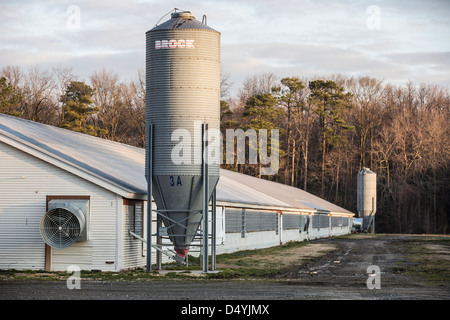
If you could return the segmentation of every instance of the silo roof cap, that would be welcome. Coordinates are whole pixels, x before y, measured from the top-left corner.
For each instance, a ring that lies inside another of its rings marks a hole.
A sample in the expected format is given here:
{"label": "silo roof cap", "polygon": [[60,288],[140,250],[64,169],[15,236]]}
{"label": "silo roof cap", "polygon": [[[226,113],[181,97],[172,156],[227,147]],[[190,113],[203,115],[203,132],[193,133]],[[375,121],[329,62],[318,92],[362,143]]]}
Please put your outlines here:
{"label": "silo roof cap", "polygon": [[175,12],[171,14],[171,18],[175,18],[192,19],[196,19],[190,11],[181,11],[179,12]]}
{"label": "silo roof cap", "polygon": [[375,174],[375,172],[374,172],[368,168],[367,167],[363,167],[363,168],[360,172],[360,174]]}
{"label": "silo roof cap", "polygon": [[179,11],[171,13],[171,19],[168,20],[158,25],[158,24],[153,28],[147,32],[162,30],[187,29],[202,30],[207,31],[211,31],[220,33],[207,25],[195,19],[194,15],[189,11]]}

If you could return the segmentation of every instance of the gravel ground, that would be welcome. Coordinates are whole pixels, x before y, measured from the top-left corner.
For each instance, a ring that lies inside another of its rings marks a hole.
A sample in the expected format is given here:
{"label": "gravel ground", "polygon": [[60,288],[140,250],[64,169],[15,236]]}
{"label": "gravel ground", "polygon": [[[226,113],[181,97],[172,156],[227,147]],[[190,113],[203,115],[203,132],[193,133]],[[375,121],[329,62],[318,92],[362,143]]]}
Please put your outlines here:
{"label": "gravel ground", "polygon": [[[68,289],[65,281],[15,280],[7,279],[0,280],[0,300],[176,300],[179,304],[186,300],[219,301],[238,301],[250,300],[254,301],[283,300],[435,300],[450,300],[450,287],[448,282],[432,285],[422,278],[405,273],[411,263],[406,257],[403,241],[411,239],[411,236],[392,235],[372,238],[335,238],[316,240],[313,243],[334,244],[339,248],[303,265],[295,265],[275,279],[247,280],[225,280],[187,279],[147,281],[105,281],[81,280],[79,289]],[[369,278],[367,270],[368,266],[377,266],[380,272]],[[367,283],[370,278],[369,286],[379,284],[379,288],[369,289]],[[442,256],[448,259],[448,254]],[[375,276],[379,281],[375,282]]]}

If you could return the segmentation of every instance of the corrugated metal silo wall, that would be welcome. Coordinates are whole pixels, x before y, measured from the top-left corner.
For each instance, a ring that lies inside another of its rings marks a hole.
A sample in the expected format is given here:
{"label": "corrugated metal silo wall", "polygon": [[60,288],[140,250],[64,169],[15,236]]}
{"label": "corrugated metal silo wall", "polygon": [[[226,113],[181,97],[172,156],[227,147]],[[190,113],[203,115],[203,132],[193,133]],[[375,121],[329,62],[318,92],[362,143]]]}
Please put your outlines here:
{"label": "corrugated metal silo wall", "polygon": [[357,187],[358,191],[357,204],[357,209],[361,217],[365,217],[370,215],[373,210],[374,214],[376,211],[377,192],[376,181],[376,173],[366,168],[365,168],[359,172],[357,178]]}
{"label": "corrugated metal silo wall", "polygon": [[[170,175],[175,173],[183,175],[201,175],[201,160],[189,165],[178,166],[172,163],[171,154],[173,148],[178,142],[171,141],[171,133],[177,129],[184,129],[188,130],[192,139],[192,163],[201,153],[201,141],[194,141],[194,137],[199,137],[201,122],[209,123],[209,129],[219,129],[220,121],[220,33],[208,30],[192,29],[177,29],[173,30],[156,30],[147,32],[147,42],[146,71],[147,75],[146,122],[154,124],[154,165],[153,169],[155,175]],[[209,165],[210,175],[219,175],[219,165]],[[168,41],[169,48],[158,48],[158,41]],[[192,44],[193,48],[187,48],[186,40],[193,40]]]}

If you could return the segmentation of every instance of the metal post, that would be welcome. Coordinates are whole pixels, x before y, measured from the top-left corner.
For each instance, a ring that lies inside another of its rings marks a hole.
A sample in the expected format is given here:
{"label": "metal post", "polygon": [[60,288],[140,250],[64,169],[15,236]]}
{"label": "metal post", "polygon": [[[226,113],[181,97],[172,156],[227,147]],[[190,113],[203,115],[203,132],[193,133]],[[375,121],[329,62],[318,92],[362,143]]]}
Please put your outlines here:
{"label": "metal post", "polygon": [[[157,213],[156,229],[157,231],[157,243],[158,247],[161,247],[162,241],[162,237],[160,234],[160,230],[162,226],[162,219],[159,213]],[[156,266],[157,270],[161,270],[162,268],[162,252],[158,250],[156,252]]]}
{"label": "metal post", "polygon": [[216,188],[214,188],[212,195],[212,219],[211,217],[212,225],[212,234],[211,253],[211,270],[214,271],[216,270]]}
{"label": "metal post", "polygon": [[372,234],[375,234],[375,215],[373,216],[372,229]]}
{"label": "metal post", "polygon": [[152,167],[153,162],[152,157],[153,152],[152,148],[153,142],[152,143],[153,135],[153,125],[149,124],[147,136],[147,247],[146,268],[147,272],[151,272],[151,250],[152,244],[151,246],[152,238],[152,174],[153,176]]}
{"label": "metal post", "polygon": [[208,154],[207,150],[208,144],[208,124],[204,123],[206,124],[202,124],[202,165],[203,191],[203,237],[202,254],[203,268],[203,272],[208,272],[208,215],[209,205],[208,188],[209,190],[208,181]]}
{"label": "metal post", "polygon": [[373,216],[372,221],[372,231],[374,235],[375,233],[375,209],[374,211],[375,205],[375,200],[373,196],[372,198],[372,212]]}

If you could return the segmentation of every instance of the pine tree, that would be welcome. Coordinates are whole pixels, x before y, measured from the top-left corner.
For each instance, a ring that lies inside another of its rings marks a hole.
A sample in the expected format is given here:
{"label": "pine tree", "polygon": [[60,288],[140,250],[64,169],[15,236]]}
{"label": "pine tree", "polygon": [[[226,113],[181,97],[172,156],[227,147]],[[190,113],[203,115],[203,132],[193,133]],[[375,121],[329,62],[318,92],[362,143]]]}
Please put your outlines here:
{"label": "pine tree", "polygon": [[[276,129],[282,132],[282,129],[277,126],[275,123],[285,115],[285,111],[278,107],[278,99],[271,93],[263,93],[261,94],[256,94],[248,98],[246,102],[243,114],[244,117],[251,117],[251,119],[247,129],[254,129],[257,131],[263,129],[267,130],[268,135],[272,129]],[[268,152],[272,152],[271,137],[267,136],[267,144]],[[249,144],[249,148],[255,148],[258,150],[257,155],[262,156],[258,146],[256,146]],[[261,162],[259,158],[258,163],[258,176],[261,177]],[[278,143],[277,150],[279,154],[284,154]]]}
{"label": "pine tree", "polygon": [[[301,92],[305,87],[302,81],[297,77],[287,77],[281,79],[281,87],[272,88],[274,92],[278,95],[279,100],[286,109],[287,115],[285,146],[286,152],[286,158],[285,183],[288,183],[289,179],[292,186],[294,186],[295,170],[295,159],[296,149],[294,135],[294,111],[299,109],[302,103]],[[290,172],[290,178],[289,175],[289,170]]]}
{"label": "pine tree", "polygon": [[94,91],[91,87],[83,82],[77,81],[72,81],[67,87],[64,95],[62,95],[60,100],[63,104],[63,119],[61,125],[61,127],[75,131],[93,135],[99,135],[101,130],[88,123],[88,117],[98,111],[98,107],[92,106],[93,103],[92,98]]}
{"label": "pine tree", "polygon": [[0,112],[6,114],[14,116],[20,117],[22,113],[21,113],[19,104],[22,98],[21,94],[14,87],[14,86],[7,82],[6,77],[0,77]]}
{"label": "pine tree", "polygon": [[257,129],[265,129],[269,130],[277,128],[275,124],[275,121],[281,118],[284,114],[284,110],[277,107],[278,99],[271,93],[263,93],[261,94],[256,94],[248,98],[246,102],[244,111],[243,116],[252,118],[250,121],[250,128]]}
{"label": "pine tree", "polygon": [[321,197],[325,197],[325,186],[324,181],[327,146],[340,146],[344,145],[346,141],[345,137],[341,134],[342,130],[353,130],[354,127],[347,125],[343,117],[344,112],[348,109],[352,108],[351,102],[352,94],[345,91],[343,87],[338,86],[333,80],[316,80],[309,83],[309,87],[311,91],[308,101],[315,106],[315,112],[319,117],[322,141],[320,146],[322,153],[321,192]]}

